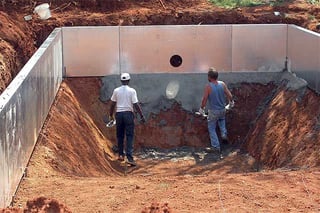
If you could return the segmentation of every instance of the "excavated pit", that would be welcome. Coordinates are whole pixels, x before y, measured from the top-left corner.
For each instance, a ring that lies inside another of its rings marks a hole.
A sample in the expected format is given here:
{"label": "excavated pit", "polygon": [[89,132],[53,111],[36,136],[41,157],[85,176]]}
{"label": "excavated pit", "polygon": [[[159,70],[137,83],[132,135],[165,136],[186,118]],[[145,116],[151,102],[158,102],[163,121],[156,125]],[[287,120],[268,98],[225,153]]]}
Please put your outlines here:
{"label": "excavated pit", "polygon": [[[258,171],[265,168],[302,168],[319,166],[319,119],[320,111],[318,105],[320,98],[312,91],[306,88],[303,80],[296,78],[291,73],[277,74],[256,74],[244,73],[233,75],[221,73],[221,80],[226,79],[235,99],[236,105],[227,115],[227,128],[229,132],[229,144],[222,144],[224,160],[214,154],[205,152],[204,148],[210,145],[206,120],[194,114],[200,104],[203,88],[206,82],[206,74],[156,74],[132,75],[131,86],[137,89],[138,96],[148,121],[143,125],[136,121],[135,138],[135,155],[139,165],[137,170],[127,170],[116,161],[117,155],[111,149],[116,145],[115,128],[106,128],[104,118],[109,113],[111,91],[120,84],[117,76],[109,76],[102,78],[67,78],[63,82],[48,117],[38,142],[34,156],[37,163],[31,159],[31,164],[41,166],[48,163],[55,172],[78,176],[101,176],[131,172],[136,173],[153,173],[153,166],[168,161],[180,163],[183,161],[192,161],[198,169],[194,170],[199,174],[199,168],[216,163],[230,167],[229,172],[236,173]],[[179,81],[179,91],[174,99],[168,99],[165,92],[168,84],[173,81]],[[184,169],[177,166],[176,170],[172,175],[184,175]],[[192,173],[192,169],[188,169],[188,173]],[[252,80],[247,80],[250,75]]]}
{"label": "excavated pit", "polygon": [[[147,81],[146,77],[153,79],[155,75],[132,75],[131,85],[137,89],[139,98],[143,105],[144,112],[148,119],[145,125],[137,123],[135,139],[135,156],[138,166],[134,167],[127,167],[119,162],[112,148],[116,143],[114,128],[106,128],[103,117],[109,112],[108,91],[120,84],[117,76],[110,76],[102,78],[66,78],[62,83],[29,163],[27,173],[22,182],[13,201],[14,206],[24,205],[28,200],[42,196],[56,199],[62,202],[74,212],[139,212],[151,203],[166,203],[175,210],[189,212],[208,212],[221,208],[220,203],[222,198],[226,209],[232,212],[246,212],[262,208],[268,212],[305,211],[318,210],[319,174],[319,149],[320,111],[319,107],[320,97],[305,87],[304,82],[287,73],[279,74],[276,78],[266,75],[257,82],[257,77],[265,74],[248,74],[242,73],[233,80],[227,75],[221,74],[221,79],[227,82],[236,100],[235,108],[227,114],[230,145],[224,145],[223,160],[211,153],[204,152],[203,148],[209,146],[209,141],[206,121],[194,115],[192,104],[199,105],[196,95],[200,100],[203,87],[206,82],[206,74],[195,75],[188,81],[189,75],[163,75],[157,75],[154,81]],[[164,91],[171,80],[180,82],[180,88],[175,99],[167,99]],[[148,85],[154,89],[141,88],[141,85]],[[180,92],[186,94],[187,100],[180,96]],[[197,88],[201,88],[201,92],[197,93]],[[160,101],[154,103],[151,99]],[[194,91],[189,94],[188,89]]]}

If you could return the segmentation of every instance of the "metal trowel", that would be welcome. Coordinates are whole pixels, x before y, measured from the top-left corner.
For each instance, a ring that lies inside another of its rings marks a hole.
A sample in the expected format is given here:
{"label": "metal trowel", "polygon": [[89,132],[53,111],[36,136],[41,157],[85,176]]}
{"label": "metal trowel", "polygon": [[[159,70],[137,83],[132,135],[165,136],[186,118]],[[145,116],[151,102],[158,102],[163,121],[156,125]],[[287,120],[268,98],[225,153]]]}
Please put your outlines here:
{"label": "metal trowel", "polygon": [[115,124],[116,126],[116,120],[110,120],[106,125],[106,127],[110,128],[114,126]]}
{"label": "metal trowel", "polygon": [[110,119],[110,117],[106,115],[104,115],[103,118],[103,120],[106,125],[106,127],[110,128],[114,126],[116,124],[116,120],[114,119]]}

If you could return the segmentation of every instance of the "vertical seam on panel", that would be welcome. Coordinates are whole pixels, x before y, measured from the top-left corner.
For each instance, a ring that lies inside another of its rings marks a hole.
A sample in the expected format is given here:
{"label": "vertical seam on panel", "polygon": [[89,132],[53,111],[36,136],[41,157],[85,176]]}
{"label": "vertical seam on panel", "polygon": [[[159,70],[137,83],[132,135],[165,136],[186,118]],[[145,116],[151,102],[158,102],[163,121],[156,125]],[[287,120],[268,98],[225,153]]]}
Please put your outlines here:
{"label": "vertical seam on panel", "polygon": [[121,68],[122,70],[121,63],[121,26],[119,26],[118,29],[118,41],[119,45],[118,43],[119,49],[118,57],[119,65],[119,74],[123,73],[122,72]]}
{"label": "vertical seam on panel", "polygon": [[233,72],[233,26],[234,26],[232,23],[231,28],[231,72]]}
{"label": "vertical seam on panel", "polygon": [[61,69],[62,75],[62,79],[66,77],[67,76],[66,71],[66,69],[64,61],[64,44],[63,46],[64,42],[64,38],[63,34],[64,30],[62,29],[65,27],[62,27],[61,30],[61,57],[62,59],[61,64],[62,62],[61,66],[62,65]]}
{"label": "vertical seam on panel", "polygon": [[287,23],[287,30],[286,35],[287,33],[286,38],[286,60],[288,64],[289,54],[289,50],[288,52],[289,48],[289,26]]}

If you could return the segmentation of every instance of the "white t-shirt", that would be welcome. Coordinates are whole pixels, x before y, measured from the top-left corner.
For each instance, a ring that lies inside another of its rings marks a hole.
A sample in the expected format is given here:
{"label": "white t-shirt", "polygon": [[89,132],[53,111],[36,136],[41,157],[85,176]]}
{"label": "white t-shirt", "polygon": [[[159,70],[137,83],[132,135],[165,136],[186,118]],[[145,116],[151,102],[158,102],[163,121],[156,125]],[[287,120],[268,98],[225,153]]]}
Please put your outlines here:
{"label": "white t-shirt", "polygon": [[119,112],[130,111],[134,112],[133,105],[133,104],[138,103],[138,100],[136,90],[132,88],[127,85],[123,85],[115,89],[114,90],[111,99],[111,101],[116,102],[116,112]]}

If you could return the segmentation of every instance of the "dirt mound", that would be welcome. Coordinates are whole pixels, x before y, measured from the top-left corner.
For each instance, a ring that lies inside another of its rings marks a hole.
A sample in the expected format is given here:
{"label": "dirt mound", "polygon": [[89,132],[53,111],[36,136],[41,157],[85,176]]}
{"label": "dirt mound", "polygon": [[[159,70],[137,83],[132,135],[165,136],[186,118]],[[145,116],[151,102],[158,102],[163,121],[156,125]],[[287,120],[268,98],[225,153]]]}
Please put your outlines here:
{"label": "dirt mound", "polygon": [[320,101],[320,97],[310,90],[307,91],[301,102],[296,100],[297,94],[292,91],[280,90],[261,116],[258,121],[248,133],[249,137],[245,146],[248,151],[260,162],[272,168],[285,167],[314,167],[320,165],[320,157],[319,153],[320,147],[320,110],[319,105]]}
{"label": "dirt mound", "polygon": [[33,43],[34,40],[32,35],[32,31],[26,26],[15,19],[15,16],[10,16],[4,12],[0,11],[0,95],[13,79],[22,67],[27,61],[35,51],[36,49]]}
{"label": "dirt mound", "polygon": [[5,209],[3,209],[1,210],[0,208],[0,213],[23,213],[23,209],[15,207],[9,207]]}
{"label": "dirt mound", "polygon": [[146,207],[140,212],[143,213],[173,213],[174,211],[170,208],[168,203],[161,204],[159,203],[153,202],[155,203],[152,203],[150,207]]}
{"label": "dirt mound", "polygon": [[[112,173],[114,168],[110,163],[112,157],[110,141],[105,137],[103,132],[105,127],[101,117],[97,120],[98,114],[105,114],[105,109],[104,104],[98,101],[99,81],[95,78],[89,80],[85,79],[71,80],[67,80],[62,83],[61,87],[47,119],[45,126],[39,138],[38,147],[40,149],[41,161],[47,161],[57,171],[70,175],[81,176],[93,176],[106,175]],[[38,162],[30,162],[36,164]]]}
{"label": "dirt mound", "polygon": [[43,197],[40,197],[33,200],[28,201],[27,203],[27,207],[24,211],[24,212],[47,213],[55,212],[58,213],[71,213],[71,212],[65,205],[60,203],[56,200]]}
{"label": "dirt mound", "polygon": [[0,213],[71,213],[71,211],[65,205],[58,202],[57,200],[44,197],[40,197],[35,199],[27,201],[26,206],[24,209],[15,207],[13,208],[8,208],[1,210],[0,209]]}

